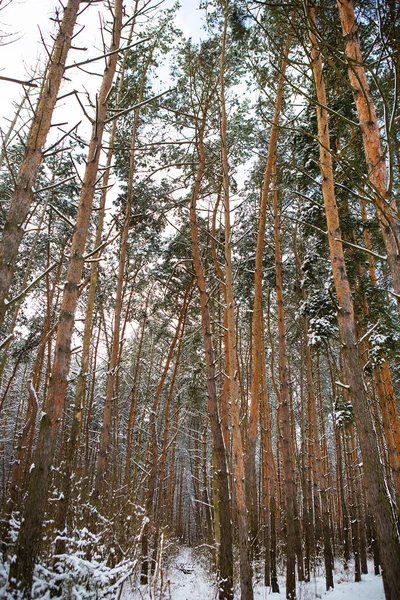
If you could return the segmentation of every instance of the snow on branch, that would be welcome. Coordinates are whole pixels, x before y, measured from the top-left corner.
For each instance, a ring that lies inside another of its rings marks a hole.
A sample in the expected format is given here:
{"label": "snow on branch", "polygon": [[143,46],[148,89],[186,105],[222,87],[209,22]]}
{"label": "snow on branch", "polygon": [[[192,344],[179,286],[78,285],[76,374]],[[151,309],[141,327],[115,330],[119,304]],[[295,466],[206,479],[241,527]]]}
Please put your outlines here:
{"label": "snow on branch", "polygon": [[363,251],[371,255],[380,260],[385,261],[387,260],[387,257],[374,252],[373,251],[366,248],[342,239],[340,238],[334,238],[335,240],[359,250]]}
{"label": "snow on branch", "polygon": [[56,265],[57,267],[58,262],[54,262],[43,272],[34,280],[29,284],[16,296],[7,302],[7,306],[9,306],[19,301],[38,283],[52,270],[53,270]]}

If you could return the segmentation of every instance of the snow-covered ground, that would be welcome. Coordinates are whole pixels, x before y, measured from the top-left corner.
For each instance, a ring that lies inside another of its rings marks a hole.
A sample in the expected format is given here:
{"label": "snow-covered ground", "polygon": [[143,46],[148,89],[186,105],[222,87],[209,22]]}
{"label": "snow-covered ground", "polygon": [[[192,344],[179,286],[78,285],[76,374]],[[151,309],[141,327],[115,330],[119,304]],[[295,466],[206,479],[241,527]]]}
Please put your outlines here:
{"label": "snow-covered ground", "polygon": [[[190,548],[184,547],[164,565],[162,571],[158,573],[150,585],[146,586],[132,584],[125,587],[121,600],[215,600],[217,597],[215,584],[204,562],[198,558]],[[354,575],[351,569],[345,572],[338,562],[334,580],[336,589],[325,592],[325,582],[323,576],[313,577],[310,583],[298,583],[297,600],[384,600],[383,586],[381,576],[373,576],[373,564],[369,564],[370,575],[363,575],[361,583],[354,583]],[[284,578],[279,578],[280,594],[272,594],[270,589],[259,584],[255,585],[254,596],[255,600],[285,600]],[[240,597],[238,592],[236,598]]]}

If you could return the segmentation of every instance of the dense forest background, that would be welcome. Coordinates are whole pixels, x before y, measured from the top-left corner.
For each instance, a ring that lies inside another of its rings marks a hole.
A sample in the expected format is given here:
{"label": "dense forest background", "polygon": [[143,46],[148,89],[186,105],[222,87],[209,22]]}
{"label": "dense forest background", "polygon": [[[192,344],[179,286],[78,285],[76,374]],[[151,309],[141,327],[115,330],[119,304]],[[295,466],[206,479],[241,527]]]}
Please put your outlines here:
{"label": "dense forest background", "polygon": [[[382,572],[386,600],[400,599],[400,423],[399,419],[400,275],[400,72],[400,4],[395,0],[203,1],[199,7],[204,21],[199,43],[186,38],[176,25],[179,8],[156,0],[67,0],[53,16],[54,34],[44,41],[45,59],[24,82],[5,69],[0,84],[15,87],[15,113],[1,132],[0,177],[0,540],[1,544],[0,593],[5,598],[119,598],[126,580],[151,587],[152,598],[163,598],[162,563],[174,543],[202,548],[214,566],[218,598],[252,600],[255,579],[278,592],[278,574],[285,573],[287,599],[296,599],[296,581],[308,581],[315,570],[323,568],[327,589],[333,587],[334,559],[353,566],[357,582],[367,570],[367,557],[373,557],[375,573]],[[104,48],[80,47],[81,19],[99,20]],[[10,1],[0,1],[0,19],[6,20]]]}

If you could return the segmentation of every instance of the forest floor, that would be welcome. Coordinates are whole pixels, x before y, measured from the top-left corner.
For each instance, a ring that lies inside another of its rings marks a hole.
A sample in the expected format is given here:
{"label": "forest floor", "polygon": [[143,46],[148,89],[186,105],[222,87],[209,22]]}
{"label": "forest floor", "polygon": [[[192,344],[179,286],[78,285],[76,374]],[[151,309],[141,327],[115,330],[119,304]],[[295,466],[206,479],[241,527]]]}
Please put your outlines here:
{"label": "forest floor", "polygon": [[[165,563],[163,570],[150,585],[127,585],[120,600],[213,600],[217,598],[216,591],[216,585],[211,574],[205,558],[190,548],[184,547],[177,552],[172,552],[170,557]],[[325,592],[325,581],[323,575],[315,575],[309,583],[299,583],[297,590],[297,600],[384,600],[383,586],[381,577],[373,575],[373,565],[370,561],[368,565],[370,573],[362,576],[362,580],[359,584],[354,582],[354,571],[350,568],[345,572],[342,564],[338,562],[334,577],[335,589]],[[265,600],[269,598],[278,600],[285,599],[284,577],[279,577],[280,593],[275,595],[259,581],[255,583],[254,594],[255,600]],[[240,597],[238,592],[236,598]]]}
{"label": "forest floor", "polygon": [[[133,575],[129,576],[130,567],[120,581],[125,580],[122,589],[111,573],[103,566],[82,561],[76,556],[70,554],[69,571],[65,573],[66,579],[61,596],[54,596],[50,588],[54,575],[43,567],[37,567],[35,573],[35,582],[32,597],[38,600],[64,599],[86,600],[90,599],[147,600],[217,600],[217,587],[210,559],[209,547],[196,548],[180,547],[173,541],[165,545],[163,553],[165,557],[161,569],[153,576],[150,585],[138,585],[139,575],[137,567]],[[297,600],[385,600],[381,576],[373,576],[373,561],[368,562],[369,574],[363,575],[361,583],[354,583],[354,569],[343,570],[343,562],[337,561],[334,576],[335,589],[325,592],[325,582],[322,570],[314,575],[309,583],[297,583]],[[280,594],[272,594],[269,588],[262,585],[261,564],[254,577],[254,600],[285,600],[285,580],[283,576],[279,577]],[[12,596],[8,593],[6,585],[8,573],[8,566],[2,565],[0,560],[0,599],[11,600]],[[235,590],[235,598],[240,600],[240,591],[237,586]],[[74,558],[78,565],[73,570]],[[113,578],[115,585],[110,584]]]}

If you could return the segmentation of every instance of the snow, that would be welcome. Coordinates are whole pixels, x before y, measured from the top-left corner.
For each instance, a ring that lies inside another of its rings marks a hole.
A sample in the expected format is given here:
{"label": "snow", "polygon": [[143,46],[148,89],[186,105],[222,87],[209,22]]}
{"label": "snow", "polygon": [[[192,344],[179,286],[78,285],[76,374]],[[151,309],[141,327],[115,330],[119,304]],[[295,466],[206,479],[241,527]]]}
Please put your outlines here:
{"label": "snow", "polygon": [[[131,582],[131,588],[126,586],[120,600],[152,600],[156,598],[163,600],[215,600],[217,596],[216,584],[209,572],[204,559],[199,559],[192,549],[183,546],[170,560],[168,564],[164,565],[165,570],[162,577],[158,576],[156,581],[152,580],[149,585],[141,585]],[[350,568],[344,572],[342,563],[337,562],[334,577],[335,589],[326,593],[325,580],[322,574],[313,577],[309,583],[300,582],[297,586],[297,600],[385,600],[382,581],[381,577],[373,575],[373,565],[371,561],[368,566],[370,573],[362,576],[362,580],[359,584],[354,582],[354,571]],[[280,594],[274,594],[258,581],[254,588],[254,600],[282,600],[286,599],[284,577],[279,577]],[[240,599],[239,589],[235,589],[235,598]]]}
{"label": "snow", "polygon": [[149,585],[138,585],[132,584],[131,590],[126,586],[125,593],[121,596],[121,600],[151,600],[156,597],[162,600],[206,600],[215,598],[216,585],[203,562],[198,559],[190,548],[182,547],[177,554],[165,567],[166,571],[163,576],[159,575],[156,581],[152,580]]}
{"label": "snow", "polygon": [[381,576],[374,576],[372,573],[367,575],[364,575],[362,581],[358,583],[345,581],[337,583],[335,589],[327,594],[326,592],[321,596],[331,600],[385,600]]}
{"label": "snow", "polygon": [[[83,600],[115,600],[119,598],[121,589],[134,572],[137,562],[128,560],[124,560],[111,569],[105,562],[99,562],[94,558],[90,561],[84,559],[79,552],[59,555],[59,561],[56,568],[56,572],[42,564],[37,564],[35,568],[31,596],[32,600]],[[0,559],[0,600],[16,600],[20,593],[12,594],[7,587],[10,563],[16,561],[16,555],[10,558],[8,563],[3,563]]]}
{"label": "snow", "polygon": [[[358,583],[354,583],[354,571],[351,569],[344,573],[342,564],[337,563],[334,575],[334,581],[335,589],[326,591],[324,576],[319,576],[313,577],[309,583],[301,582],[297,584],[297,600],[313,600],[317,599],[328,600],[385,600],[382,581],[381,577],[373,575],[373,565],[371,561],[368,566],[370,572],[366,575],[362,575],[362,581]],[[280,594],[270,594],[268,588],[256,588],[254,598],[258,600],[264,599],[279,600],[286,598],[284,584],[284,580],[279,577]]]}
{"label": "snow", "polygon": [[[60,600],[88,600],[92,599],[125,600],[217,600],[217,584],[212,573],[209,548],[193,549],[186,547],[177,548],[176,543],[169,546],[167,541],[164,547],[164,562],[157,568],[148,585],[139,585],[139,564],[135,561],[126,560],[111,568],[93,558],[89,562],[77,552],[62,556],[58,569],[57,581],[63,585],[63,594],[54,596]],[[385,600],[381,576],[373,576],[373,563],[369,562],[369,574],[363,575],[360,583],[354,583],[354,571],[350,568],[345,572],[342,563],[337,562],[334,575],[335,589],[326,592],[322,569],[307,583],[301,582],[297,584],[297,600]],[[35,569],[32,599],[49,600],[54,592],[55,574],[43,565],[37,565]],[[256,571],[254,593],[254,600],[285,600],[284,576],[279,576],[280,593],[274,594],[261,583],[260,570]],[[4,565],[0,559],[0,599],[11,600],[6,584],[8,577],[9,562]],[[235,599],[240,600],[240,592],[236,581]]]}

